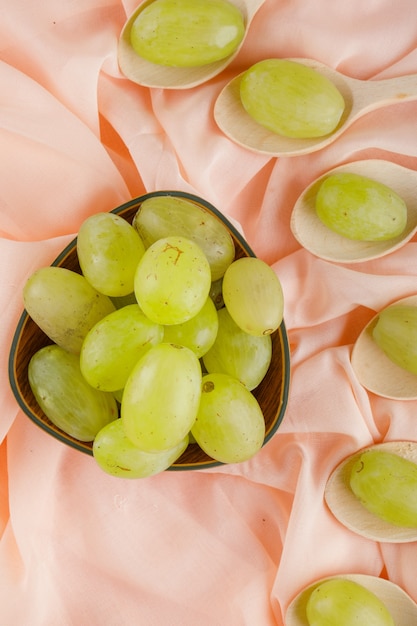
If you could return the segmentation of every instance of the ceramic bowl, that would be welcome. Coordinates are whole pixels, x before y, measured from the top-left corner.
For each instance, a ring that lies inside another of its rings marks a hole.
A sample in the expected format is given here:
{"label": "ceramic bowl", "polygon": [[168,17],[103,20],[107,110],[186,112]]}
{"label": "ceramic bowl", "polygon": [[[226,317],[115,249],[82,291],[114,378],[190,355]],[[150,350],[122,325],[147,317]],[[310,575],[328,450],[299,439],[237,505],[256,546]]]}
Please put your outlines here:
{"label": "ceramic bowl", "polygon": [[[92,444],[79,441],[66,434],[50,422],[38,405],[31,390],[28,380],[28,365],[31,357],[38,350],[51,342],[24,310],[19,319],[13,339],[9,357],[9,377],[12,390],[17,401],[24,413],[48,434],[81,452],[92,455]],[[288,340],[284,322],[272,336],[272,360],[266,376],[254,392],[264,414],[266,429],[264,445],[277,430],[284,416],[287,403],[290,372]],[[112,211],[131,223],[142,202],[146,199],[153,196],[167,195],[181,197],[193,202],[219,219],[228,229],[234,241],[236,252],[235,258],[246,256],[255,256],[248,244],[232,224],[213,206],[199,197],[186,193],[175,191],[158,191],[141,196],[122,205]],[[222,464],[207,456],[196,443],[191,443],[183,454],[170,469],[175,470],[193,470]],[[75,237],[51,265],[67,268],[81,273],[78,261]]]}

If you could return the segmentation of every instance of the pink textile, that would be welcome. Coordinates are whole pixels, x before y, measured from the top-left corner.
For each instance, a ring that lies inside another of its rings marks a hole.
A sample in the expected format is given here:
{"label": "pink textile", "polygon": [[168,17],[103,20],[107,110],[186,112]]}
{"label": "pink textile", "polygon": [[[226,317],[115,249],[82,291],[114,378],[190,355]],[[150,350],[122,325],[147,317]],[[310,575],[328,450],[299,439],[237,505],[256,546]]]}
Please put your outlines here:
{"label": "pink textile", "polygon": [[[367,114],[332,145],[314,154],[291,158],[270,158],[238,147],[221,133],[213,119],[213,104],[222,86],[233,76],[255,62],[268,57],[310,57],[354,77],[369,80],[417,73],[417,27],[415,0],[351,0],[345,3],[322,0],[266,0],[255,18],[241,52],[228,69],[204,85],[180,92],[149,89],[133,84],[118,71],[117,38],[128,15],[137,7],[134,0],[88,0],[60,1],[0,0],[0,228],[1,280],[0,491],[0,626],[283,626],[286,607],[300,588],[323,576],[351,572],[381,575],[398,584],[417,601],[416,544],[382,545],[349,532],[328,512],[323,499],[324,484],[332,469],[348,455],[373,442],[417,438],[417,402],[387,401],[363,390],[349,364],[351,347],[363,326],[379,309],[399,298],[417,292],[417,238],[386,258],[353,266],[339,266],[316,258],[301,248],[290,232],[289,219],[296,198],[315,177],[344,162],[381,157],[417,170],[417,102],[406,102]],[[50,263],[76,232],[83,219],[97,211],[108,211],[144,192],[173,188],[200,195],[240,224],[251,247],[279,274],[285,293],[285,319],[291,347],[292,375],[287,413],[277,434],[250,462],[193,472],[169,472],[141,481],[120,480],[103,473],[90,458],[63,445],[34,425],[19,409],[10,390],[6,372],[11,339],[22,308],[21,291],[26,278],[37,268]]]}

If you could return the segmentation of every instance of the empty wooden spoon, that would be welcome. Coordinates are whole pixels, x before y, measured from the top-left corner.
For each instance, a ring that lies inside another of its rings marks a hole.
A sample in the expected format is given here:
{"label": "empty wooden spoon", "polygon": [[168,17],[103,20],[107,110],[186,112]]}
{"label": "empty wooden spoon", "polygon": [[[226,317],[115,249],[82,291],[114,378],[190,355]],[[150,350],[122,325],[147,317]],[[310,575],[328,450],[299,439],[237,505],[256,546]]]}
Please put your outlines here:
{"label": "empty wooden spoon", "polygon": [[[402,246],[413,237],[417,230],[417,171],[412,170],[388,161],[370,159],[346,164],[332,169],[311,183],[298,198],[293,208],[290,225],[294,236],[302,246],[315,255],[326,260],[342,263],[355,263],[377,258],[393,252]],[[389,187],[403,199],[407,206],[407,223],[403,232],[398,236],[390,240],[373,242],[352,240],[342,236],[326,227],[316,214],[315,205],[316,194],[321,184],[328,176],[342,172],[356,173],[380,182]]]}
{"label": "empty wooden spoon", "polygon": [[397,454],[417,464],[417,443],[410,441],[396,441],[376,444],[360,450],[343,461],[333,472],[327,482],[325,490],[325,500],[333,515],[346,527],[356,533],[374,541],[390,543],[401,543],[417,541],[417,528],[405,528],[393,525],[377,517],[367,510],[354,495],[348,484],[351,469],[357,459],[366,449],[378,449]]}
{"label": "empty wooden spoon", "polygon": [[[383,397],[399,400],[417,400],[417,376],[392,362],[379,347],[372,337],[372,331],[378,319],[379,312],[370,321],[362,331],[356,341],[352,349],[351,360],[352,367],[361,385],[371,392]],[[398,300],[393,304],[405,304],[417,306],[417,294]]]}
{"label": "empty wooden spoon", "polygon": [[148,87],[170,89],[185,89],[193,87],[205,82],[217,75],[228,66],[238,53],[242,46],[251,23],[256,13],[265,0],[228,0],[242,12],[246,31],[245,36],[236,50],[226,58],[206,65],[194,67],[179,67],[165,66],[152,63],[140,57],[133,49],[130,42],[130,33],[133,22],[142,10],[156,0],[144,0],[129,18],[123,28],[118,43],[118,61],[120,69],[125,76],[135,83]]}
{"label": "empty wooden spoon", "polygon": [[285,626],[309,626],[306,615],[306,607],[308,599],[312,591],[321,583],[328,580],[336,578],[341,578],[358,583],[373,593],[384,603],[391,615],[396,626],[409,626],[412,624],[417,624],[417,605],[407,593],[397,585],[385,579],[374,576],[362,574],[341,574],[338,576],[331,576],[318,580],[313,584],[301,591],[292,601],[288,607],[285,617]]}
{"label": "empty wooden spoon", "polygon": [[345,109],[338,126],[334,132],[323,137],[308,139],[284,137],[270,131],[256,122],[244,109],[240,97],[240,84],[243,73],[234,78],[222,89],[215,103],[214,116],[217,124],[224,134],[236,143],[253,151],[276,156],[296,156],[317,151],[333,142],[356,120],[364,114],[382,107],[400,102],[417,99],[417,74],[382,80],[360,80],[349,77],[315,60],[300,58],[292,59],[314,69],[332,81],[339,90],[345,101]]}

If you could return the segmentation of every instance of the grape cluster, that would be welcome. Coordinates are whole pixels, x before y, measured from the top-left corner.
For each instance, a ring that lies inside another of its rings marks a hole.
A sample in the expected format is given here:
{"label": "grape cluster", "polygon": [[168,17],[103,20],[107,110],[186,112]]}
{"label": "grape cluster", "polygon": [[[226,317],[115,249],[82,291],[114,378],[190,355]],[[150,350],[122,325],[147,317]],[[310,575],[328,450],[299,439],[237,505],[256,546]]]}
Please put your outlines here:
{"label": "grape cluster", "polygon": [[54,343],[35,352],[29,364],[28,377],[34,396],[46,416],[60,429],[81,441],[92,441],[93,456],[102,469],[112,475],[133,478],[145,477],[167,469],[180,457],[192,439],[215,461],[226,463],[242,462],[252,457],[262,446],[265,438],[265,419],[253,392],[268,371],[272,355],[271,334],[280,326],[283,316],[283,294],[280,282],[272,268],[256,257],[235,258],[234,242],[226,226],[213,215],[189,200],[168,195],[156,195],[143,201],[131,224],[115,213],[96,213],[81,224],[77,239],[77,251],[81,273],[59,267],[45,267],[35,272],[26,282],[23,295],[27,312]]}

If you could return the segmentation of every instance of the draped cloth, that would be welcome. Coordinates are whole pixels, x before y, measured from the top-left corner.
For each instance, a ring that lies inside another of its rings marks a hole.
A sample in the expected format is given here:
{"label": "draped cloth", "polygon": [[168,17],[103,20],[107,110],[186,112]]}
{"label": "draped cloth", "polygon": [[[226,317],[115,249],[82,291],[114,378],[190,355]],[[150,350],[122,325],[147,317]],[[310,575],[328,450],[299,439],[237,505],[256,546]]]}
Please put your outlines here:
{"label": "draped cloth", "polygon": [[[326,507],[323,496],[326,479],[338,463],[364,446],[389,440],[417,439],[417,402],[384,399],[366,391],[359,383],[349,362],[352,346],[364,325],[381,307],[417,291],[417,239],[382,259],[344,266],[321,260],[302,248],[290,233],[290,215],[297,197],[314,178],[343,163],[370,158],[385,159],[417,170],[417,102],[404,102],[368,113],[325,149],[305,156],[277,158],[255,153],[233,143],[219,129],[212,118],[215,99],[228,80],[262,58],[311,57],[357,79],[372,80],[417,73],[417,24],[414,0],[353,0],[344,3],[321,0],[266,0],[255,17],[240,53],[226,70],[203,85],[184,90],[151,89],[134,84],[122,75],[117,64],[117,40],[124,23],[136,7],[134,0],[0,1],[0,252],[1,256],[0,513],[0,625],[14,626],[283,626],[287,605],[303,587],[326,575],[361,573],[384,577],[400,586],[417,602],[416,543],[386,545],[366,539],[341,526]],[[13,334],[23,307],[21,290],[28,276],[37,268],[49,264],[75,235],[84,218],[98,211],[108,211],[141,194],[161,190],[181,190],[205,198],[240,227],[253,251],[273,267],[282,282],[285,298],[285,320],[291,352],[291,383],[286,415],[277,433],[250,461],[197,471],[167,472],[142,480],[125,480],[106,475],[92,459],[47,435],[21,412],[10,389],[6,366]]]}

